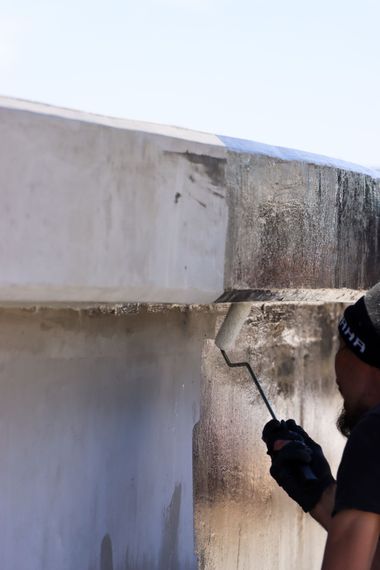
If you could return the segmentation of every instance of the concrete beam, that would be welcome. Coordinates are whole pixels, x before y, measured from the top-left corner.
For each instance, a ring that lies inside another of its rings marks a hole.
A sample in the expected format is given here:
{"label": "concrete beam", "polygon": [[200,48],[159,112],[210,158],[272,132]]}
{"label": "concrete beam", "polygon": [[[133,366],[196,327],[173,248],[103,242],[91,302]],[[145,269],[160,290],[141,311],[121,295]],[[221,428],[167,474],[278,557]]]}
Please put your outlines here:
{"label": "concrete beam", "polygon": [[149,302],[203,303],[213,301],[225,292],[265,288],[364,288],[376,281],[378,273],[379,172],[305,153],[179,129],[98,116],[9,99],[0,98],[0,199],[4,218],[0,228],[0,303]]}
{"label": "concrete beam", "polygon": [[64,111],[33,104],[2,100],[0,110],[0,197],[3,215],[0,231],[0,301],[23,302],[169,301],[186,302],[214,300],[223,290],[223,279],[228,210],[225,204],[224,170],[226,150],[216,136],[190,133],[174,128],[158,127]]}
{"label": "concrete beam", "polygon": [[231,143],[226,172],[226,180],[230,197],[229,230],[226,254],[225,291],[233,291],[269,288],[301,288],[305,289],[336,288],[365,289],[377,282],[379,274],[380,228],[380,188],[378,172],[327,159],[323,165],[323,157],[302,156],[297,160],[297,154],[284,155],[280,151],[277,157],[255,153],[249,143],[235,147]]}

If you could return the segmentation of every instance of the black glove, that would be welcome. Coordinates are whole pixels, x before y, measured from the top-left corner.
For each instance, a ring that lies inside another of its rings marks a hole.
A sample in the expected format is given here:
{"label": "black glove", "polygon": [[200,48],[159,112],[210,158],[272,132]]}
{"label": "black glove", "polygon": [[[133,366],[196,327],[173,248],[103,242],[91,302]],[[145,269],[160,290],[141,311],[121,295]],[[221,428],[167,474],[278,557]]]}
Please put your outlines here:
{"label": "black glove", "polygon": [[323,454],[321,447],[311,439],[305,431],[292,420],[282,421],[272,420],[265,425],[262,438],[267,445],[267,451],[272,460],[270,472],[274,479],[286,492],[294,500],[308,513],[318,502],[323,492],[334,480],[329,466]]}

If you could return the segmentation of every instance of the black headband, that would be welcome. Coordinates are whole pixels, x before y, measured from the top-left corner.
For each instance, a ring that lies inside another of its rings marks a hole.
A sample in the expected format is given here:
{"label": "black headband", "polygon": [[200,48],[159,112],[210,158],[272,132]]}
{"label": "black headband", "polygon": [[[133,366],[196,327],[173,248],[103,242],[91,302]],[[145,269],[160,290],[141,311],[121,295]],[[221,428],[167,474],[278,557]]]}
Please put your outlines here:
{"label": "black headband", "polygon": [[344,316],[341,320],[338,326],[339,333],[350,350],[360,359],[370,365],[375,367],[380,368],[380,337],[374,327],[369,317],[364,300],[362,296],[355,304],[348,307],[344,312]]}

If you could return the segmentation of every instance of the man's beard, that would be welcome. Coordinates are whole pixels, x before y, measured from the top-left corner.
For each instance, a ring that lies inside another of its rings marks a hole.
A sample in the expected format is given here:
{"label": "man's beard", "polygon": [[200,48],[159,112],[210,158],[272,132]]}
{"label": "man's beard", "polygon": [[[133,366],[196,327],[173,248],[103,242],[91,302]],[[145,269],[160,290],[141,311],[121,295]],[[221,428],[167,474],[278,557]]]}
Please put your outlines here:
{"label": "man's beard", "polygon": [[355,426],[363,414],[367,409],[359,408],[354,411],[349,411],[344,407],[343,407],[337,419],[336,424],[338,429],[344,437],[348,438],[350,435],[352,430]]}

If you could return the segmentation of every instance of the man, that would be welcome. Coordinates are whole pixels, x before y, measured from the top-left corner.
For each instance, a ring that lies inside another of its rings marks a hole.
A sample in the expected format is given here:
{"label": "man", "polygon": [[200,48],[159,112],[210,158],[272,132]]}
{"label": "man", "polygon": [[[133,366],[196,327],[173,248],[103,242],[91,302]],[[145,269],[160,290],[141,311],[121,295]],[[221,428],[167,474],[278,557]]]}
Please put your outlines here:
{"label": "man", "polygon": [[348,438],[335,481],[320,447],[292,419],[285,422],[270,421],[264,428],[263,437],[272,460],[271,473],[275,480],[297,503],[326,529],[328,533],[322,570],[380,570],[380,549],[379,545],[380,527],[380,282],[353,305],[347,308],[339,324],[340,346],[335,359],[336,381],[344,403],[342,412],[338,420],[338,428]]}

